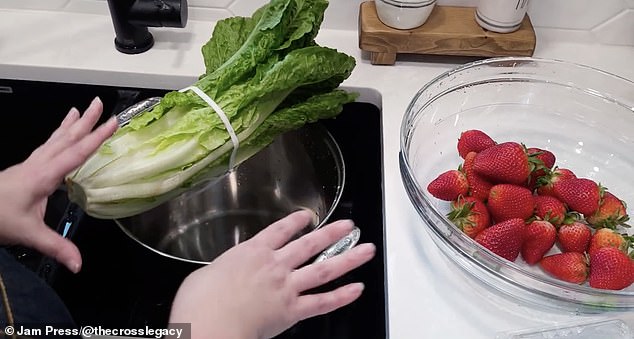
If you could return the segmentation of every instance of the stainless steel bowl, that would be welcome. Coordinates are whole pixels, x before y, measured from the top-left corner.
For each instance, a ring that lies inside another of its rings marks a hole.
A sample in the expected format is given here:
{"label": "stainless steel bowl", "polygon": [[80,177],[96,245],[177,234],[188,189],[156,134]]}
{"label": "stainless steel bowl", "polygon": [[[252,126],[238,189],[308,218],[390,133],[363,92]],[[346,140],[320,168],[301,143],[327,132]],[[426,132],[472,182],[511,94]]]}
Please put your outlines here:
{"label": "stainless steel bowl", "polygon": [[336,141],[323,125],[318,123],[308,125],[279,137],[270,145],[219,179],[197,187],[167,202],[139,215],[115,220],[124,232],[144,246],[162,255],[180,260],[197,263],[207,263],[228,249],[249,238],[273,222],[296,210],[307,209],[315,214],[313,224],[305,228],[298,236],[318,228],[325,224],[337,205],[343,191],[345,180],[344,160]]}

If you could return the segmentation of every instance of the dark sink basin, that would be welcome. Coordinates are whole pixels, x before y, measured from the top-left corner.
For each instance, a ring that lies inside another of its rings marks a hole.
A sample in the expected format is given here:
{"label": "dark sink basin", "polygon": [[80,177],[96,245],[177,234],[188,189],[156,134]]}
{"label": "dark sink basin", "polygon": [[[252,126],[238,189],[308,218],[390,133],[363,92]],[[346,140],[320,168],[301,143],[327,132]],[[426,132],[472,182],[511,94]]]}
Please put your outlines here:
{"label": "dark sink basin", "polygon": [[[63,299],[78,324],[118,328],[165,327],[171,302],[178,286],[184,277],[199,266],[163,257],[147,249],[125,235],[113,221],[84,217],[71,237],[82,253],[84,261],[83,270],[74,276],[61,267],[48,281]],[[377,255],[371,262],[323,287],[329,289],[353,281],[363,281],[367,287],[364,293],[355,303],[329,314],[302,321],[277,337],[287,338],[385,338],[387,332],[386,285],[384,259],[384,240],[380,111],[375,105],[363,102],[347,104],[343,112],[335,119],[322,122],[334,136],[343,152],[347,174],[345,191],[332,219],[352,218],[362,230],[361,241],[374,243],[377,247]],[[0,100],[4,107],[20,107],[18,111],[8,112],[17,122],[0,135],[0,144],[13,146],[6,148],[0,161],[0,169],[23,160],[50,135],[73,105],[83,110],[97,94],[104,102],[105,111],[104,118],[143,98],[165,94],[166,90],[122,88],[103,86],[8,80],[0,80]],[[68,202],[63,188],[50,197],[45,219],[54,228],[62,218]],[[23,248],[11,248],[12,252],[28,267],[37,270],[41,258],[38,254]]]}

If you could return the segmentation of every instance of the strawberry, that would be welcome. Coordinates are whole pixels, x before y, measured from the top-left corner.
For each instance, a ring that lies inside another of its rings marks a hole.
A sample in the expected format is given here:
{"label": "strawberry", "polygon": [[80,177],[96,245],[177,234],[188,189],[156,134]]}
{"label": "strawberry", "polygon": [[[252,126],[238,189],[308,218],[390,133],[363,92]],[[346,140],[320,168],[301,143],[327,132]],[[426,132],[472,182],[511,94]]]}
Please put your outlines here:
{"label": "strawberry", "polygon": [[467,179],[464,173],[459,170],[449,170],[441,174],[429,183],[427,189],[430,194],[439,199],[447,201],[454,201],[458,196],[467,194],[469,188]]}
{"label": "strawberry", "polygon": [[547,273],[558,279],[572,283],[581,284],[587,280],[589,272],[587,257],[583,254],[578,252],[566,252],[564,253],[559,253],[547,256],[542,259],[539,264],[542,269]]}
{"label": "strawberry", "polygon": [[590,179],[584,178],[571,178],[557,183],[553,188],[556,196],[567,205],[570,210],[578,212],[586,216],[590,216],[599,208],[599,204],[601,197],[601,188],[597,183]]}
{"label": "strawberry", "polygon": [[571,170],[564,168],[556,168],[551,171],[543,176],[537,178],[536,186],[538,195],[543,195],[556,196],[554,192],[554,186],[560,182],[572,178],[576,178],[576,176]]}
{"label": "strawberry", "polygon": [[451,203],[452,210],[447,215],[450,220],[467,235],[473,239],[480,232],[491,225],[490,216],[485,204],[481,201],[473,197],[467,197],[459,196],[456,200]]}
{"label": "strawberry", "polygon": [[533,214],[535,205],[534,198],[530,190],[521,186],[509,184],[498,184],[491,188],[487,202],[487,206],[492,217],[495,222],[499,222],[514,218],[519,218],[523,220],[530,218]]}
{"label": "strawberry", "polygon": [[621,290],[631,285],[634,281],[634,266],[630,257],[621,251],[615,248],[608,247],[601,249],[590,255],[590,264],[589,285],[594,288],[613,290]]}
{"label": "strawberry", "polygon": [[621,200],[608,191],[604,191],[604,193],[598,209],[595,213],[586,218],[587,222],[596,228],[610,228],[614,229],[620,225],[627,227],[630,227],[626,223],[629,219],[626,209],[626,205],[624,201]]}
{"label": "strawberry", "polygon": [[587,251],[592,235],[591,228],[587,225],[577,221],[571,222],[573,223],[560,225],[557,232],[557,241],[562,252],[576,252],[583,253]]}
{"label": "strawberry", "polygon": [[461,158],[465,159],[467,154],[472,151],[477,153],[496,144],[496,143],[490,136],[483,132],[479,130],[471,129],[473,130],[467,130],[462,132],[458,140],[457,146],[458,152]]}
{"label": "strawberry", "polygon": [[567,211],[566,207],[563,202],[556,198],[551,196],[542,196],[538,195],[534,197],[535,205],[535,209],[534,214],[538,219],[550,221],[553,225],[558,226],[563,223],[567,216]]}
{"label": "strawberry", "polygon": [[488,199],[489,191],[493,185],[489,182],[476,173],[473,169],[473,162],[477,153],[475,152],[469,152],[464,159],[464,162],[462,167],[464,172],[466,175],[469,186],[469,190],[468,195],[476,198],[482,201],[486,201]]}
{"label": "strawberry", "polygon": [[524,241],[521,250],[521,254],[526,263],[530,265],[533,265],[539,262],[543,257],[553,246],[556,240],[557,231],[554,225],[547,221],[543,220],[535,220],[525,226],[524,235]]}
{"label": "strawberry", "polygon": [[516,259],[520,252],[523,240],[524,219],[514,218],[493,225],[483,230],[475,237],[475,241],[499,256],[513,262]]}
{"label": "strawberry", "polygon": [[527,182],[531,169],[528,156],[525,149],[521,144],[514,142],[504,142],[490,147],[479,152],[475,157],[473,167],[474,171],[492,183],[508,183],[521,185]]}
{"label": "strawberry", "polygon": [[588,252],[591,255],[598,251],[600,249],[606,247],[613,247],[627,254],[630,244],[630,236],[624,236],[616,231],[608,228],[602,228],[595,231],[590,241]]}
{"label": "strawberry", "polygon": [[552,169],[556,161],[555,155],[551,152],[547,150],[539,148],[533,147],[529,147],[531,148],[527,148],[527,153],[529,156],[532,155],[540,161],[540,165],[544,167],[541,169],[548,169],[548,170]]}
{"label": "strawberry", "polygon": [[527,155],[535,157],[534,167],[530,173],[527,187],[532,190],[536,188],[538,178],[545,176],[553,167],[555,163],[556,159],[555,155],[550,151],[534,147],[530,147],[532,148],[527,148]]}

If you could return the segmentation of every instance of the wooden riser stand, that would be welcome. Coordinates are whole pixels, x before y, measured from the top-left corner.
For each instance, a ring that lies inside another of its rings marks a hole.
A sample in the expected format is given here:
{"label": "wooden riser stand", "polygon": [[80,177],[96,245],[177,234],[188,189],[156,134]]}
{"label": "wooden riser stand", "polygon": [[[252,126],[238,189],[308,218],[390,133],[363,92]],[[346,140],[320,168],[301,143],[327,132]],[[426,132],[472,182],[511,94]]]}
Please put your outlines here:
{"label": "wooden riser stand", "polygon": [[384,65],[391,65],[395,63],[397,54],[405,53],[410,54],[486,57],[511,56],[532,56],[535,48],[536,40],[535,31],[527,14],[524,19],[519,30],[511,33],[497,33],[485,30],[475,22],[475,7],[462,7],[440,6],[436,5],[427,21],[420,27],[408,30],[401,30],[392,28],[382,23],[378,17],[374,1],[367,1],[360,4],[359,23],[359,48],[370,53],[371,64]]}

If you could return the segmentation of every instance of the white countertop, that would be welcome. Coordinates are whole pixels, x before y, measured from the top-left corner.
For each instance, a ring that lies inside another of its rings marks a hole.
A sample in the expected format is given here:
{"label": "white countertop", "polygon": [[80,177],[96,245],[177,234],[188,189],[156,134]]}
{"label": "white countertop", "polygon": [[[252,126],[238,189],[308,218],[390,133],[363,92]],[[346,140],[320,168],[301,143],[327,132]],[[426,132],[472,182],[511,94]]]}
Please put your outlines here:
{"label": "white countertop", "polygon": [[[555,312],[541,312],[480,291],[469,286],[469,280],[444,258],[427,234],[403,187],[398,166],[399,134],[401,119],[409,101],[420,87],[441,73],[469,60],[464,58],[422,57],[398,57],[396,66],[371,66],[367,55],[358,49],[358,36],[356,31],[330,30],[323,26],[317,42],[357,57],[357,66],[345,86],[375,89],[381,96],[373,95],[374,91],[365,91],[361,100],[375,103],[383,108],[383,138],[386,256],[389,332],[390,338],[494,338],[497,332],[536,326],[543,326],[575,319],[574,315]],[[112,44],[114,35],[109,15],[104,15],[0,9],[0,78],[67,82],[136,87],[179,89],[191,84],[204,69],[199,48],[211,35],[213,23],[189,21],[185,29],[152,29],[156,42],[152,49],[140,55],[127,55],[117,52]],[[594,43],[581,34],[562,31],[538,29],[535,57],[554,58],[590,65],[629,79],[634,79],[634,46],[605,46]]]}

